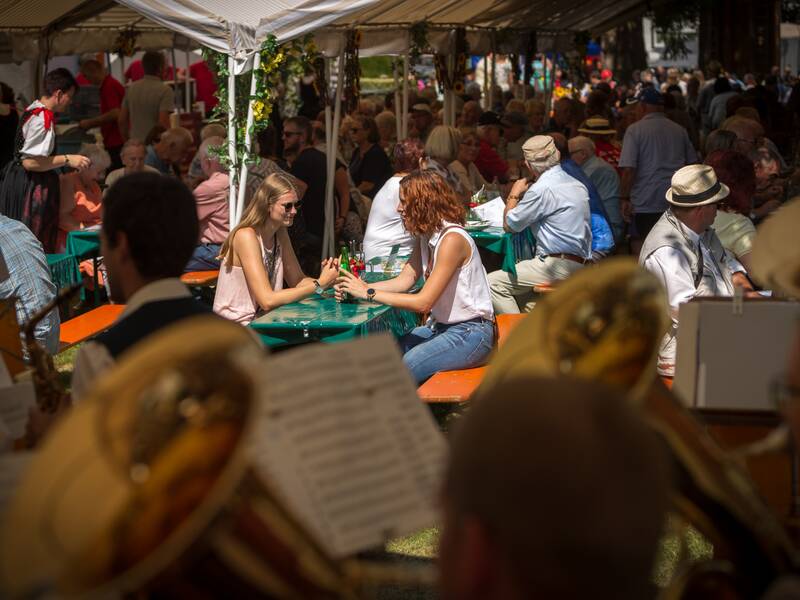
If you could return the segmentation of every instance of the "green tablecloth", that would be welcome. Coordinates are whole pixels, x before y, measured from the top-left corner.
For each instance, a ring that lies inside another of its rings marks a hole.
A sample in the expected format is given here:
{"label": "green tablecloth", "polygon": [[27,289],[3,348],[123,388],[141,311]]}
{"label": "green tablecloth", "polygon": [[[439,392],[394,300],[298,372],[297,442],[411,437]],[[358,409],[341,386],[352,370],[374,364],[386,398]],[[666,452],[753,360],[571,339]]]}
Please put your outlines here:
{"label": "green tablecloth", "polygon": [[479,231],[469,231],[470,236],[475,240],[477,245],[502,256],[502,270],[516,276],[516,262],[532,258],[535,245],[532,234],[529,229],[517,234],[510,233],[499,227],[492,227]]}
{"label": "green tablecloth", "polygon": [[72,254],[67,253],[63,254],[47,254],[46,256],[52,279],[58,290],[66,288],[80,281],[80,275],[77,262]]}
{"label": "green tablecloth", "polygon": [[[80,260],[91,258],[96,259],[100,253],[100,239],[99,230],[77,230],[68,232],[66,244],[66,251],[74,257],[75,261],[75,268],[78,273],[78,280],[80,280],[78,264]],[[94,282],[94,290],[93,297],[95,306],[99,305],[99,289],[97,269],[95,263]],[[81,288],[81,298],[85,299],[86,290]]]}
{"label": "green tablecloth", "polygon": [[334,298],[313,296],[301,301],[282,306],[254,320],[250,325],[261,338],[265,345],[272,347],[291,345],[312,341],[336,342],[366,336],[369,332],[390,331],[396,336],[404,335],[417,324],[418,316],[414,313],[364,301],[349,303],[337,303]]}
{"label": "green tablecloth", "polygon": [[98,230],[76,230],[68,233],[66,245],[66,251],[71,254],[78,260],[99,256],[100,250],[100,239]]}

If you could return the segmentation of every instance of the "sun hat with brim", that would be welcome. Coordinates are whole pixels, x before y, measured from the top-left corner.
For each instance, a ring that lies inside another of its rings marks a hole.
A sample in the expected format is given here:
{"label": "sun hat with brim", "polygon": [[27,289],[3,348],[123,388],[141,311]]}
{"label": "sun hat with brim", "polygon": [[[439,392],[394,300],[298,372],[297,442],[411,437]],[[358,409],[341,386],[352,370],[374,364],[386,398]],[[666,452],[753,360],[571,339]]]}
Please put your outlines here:
{"label": "sun hat with brim", "polygon": [[794,199],[784,205],[765,219],[757,229],[751,255],[751,271],[756,281],[764,288],[780,292],[791,297],[800,298],[800,245],[795,242],[800,224],[800,199]]}
{"label": "sun hat with brim", "polygon": [[616,130],[611,127],[608,119],[597,117],[592,117],[584,121],[577,130],[578,132],[587,134],[604,135],[615,134]]}
{"label": "sun hat with brim", "polygon": [[414,112],[423,112],[428,114],[432,114],[432,108],[427,104],[423,103],[413,104],[411,111]]}
{"label": "sun hat with brim", "polygon": [[671,205],[679,207],[694,207],[712,204],[720,201],[729,195],[729,188],[724,184],[718,181],[717,177],[712,167],[705,165],[688,165],[676,171],[671,180],[671,186],[666,193],[666,199]]}

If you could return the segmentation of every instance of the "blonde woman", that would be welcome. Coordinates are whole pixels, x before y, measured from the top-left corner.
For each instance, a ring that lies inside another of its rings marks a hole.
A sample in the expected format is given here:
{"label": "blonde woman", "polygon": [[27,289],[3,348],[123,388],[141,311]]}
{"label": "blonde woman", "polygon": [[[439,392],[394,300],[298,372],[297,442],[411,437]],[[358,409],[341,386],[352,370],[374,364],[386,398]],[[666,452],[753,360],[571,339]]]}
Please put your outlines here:
{"label": "blonde woman", "polygon": [[[287,228],[291,226],[299,208],[299,203],[295,189],[287,178],[278,174],[271,174],[264,181],[254,196],[241,221],[230,233],[223,245],[220,254],[221,266],[213,310],[219,315],[245,325],[254,319],[257,315],[321,292],[336,280],[337,268],[334,258],[323,261],[319,281],[305,276],[299,264],[289,239]],[[284,289],[284,282],[290,286]]]}
{"label": "blonde woman", "polygon": [[420,163],[420,169],[433,171],[440,175],[450,186],[456,194],[457,198],[463,201],[469,197],[468,190],[464,189],[458,177],[449,167],[457,157],[462,139],[461,132],[455,127],[440,125],[432,129],[425,143],[425,157]]}

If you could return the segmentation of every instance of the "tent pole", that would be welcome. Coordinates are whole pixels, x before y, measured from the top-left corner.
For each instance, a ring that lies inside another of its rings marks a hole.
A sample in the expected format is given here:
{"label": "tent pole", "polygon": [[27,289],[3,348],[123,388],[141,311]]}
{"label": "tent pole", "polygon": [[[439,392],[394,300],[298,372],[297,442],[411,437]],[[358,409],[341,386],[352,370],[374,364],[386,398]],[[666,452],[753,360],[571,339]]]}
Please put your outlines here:
{"label": "tent pole", "polygon": [[394,104],[396,120],[396,140],[399,142],[402,138],[402,112],[400,88],[399,81],[397,60],[395,59],[393,63],[394,91]]}
{"label": "tent pole", "polygon": [[484,73],[483,82],[483,110],[490,110],[489,89],[489,73],[488,69],[489,59],[489,54],[485,54],[483,61],[483,69]]}
{"label": "tent pole", "polygon": [[235,97],[235,89],[236,81],[234,72],[235,66],[233,56],[228,56],[228,142],[229,170],[229,217],[230,229],[232,230],[238,222],[236,215],[236,170],[235,166],[236,160],[236,138],[235,115],[236,106]]}
{"label": "tent pole", "polygon": [[174,47],[174,43],[171,52],[172,69],[173,91],[175,112],[179,112],[178,105],[179,107],[179,103],[177,102],[179,89],[177,79],[177,72],[176,55]]}
{"label": "tent pole", "polygon": [[[326,103],[325,108],[325,126],[326,138],[325,142],[326,166],[326,179],[325,204],[324,208],[325,216],[325,226],[323,234],[322,253],[321,259],[327,258],[326,251],[330,244],[330,233],[328,225],[329,221],[333,218],[331,214],[328,202],[328,197],[333,193],[335,171],[331,175],[331,155],[335,156],[335,145],[333,141],[332,122],[331,108],[330,103]],[[330,81],[331,71],[331,59],[326,57],[324,60],[327,73],[326,82]]]}
{"label": "tent pole", "polygon": [[404,56],[403,73],[403,99],[402,122],[403,123],[402,130],[402,139],[406,139],[408,135],[408,125],[409,103],[409,93],[408,89],[409,79],[409,59],[407,51]]}
{"label": "tent pole", "polygon": [[[333,123],[333,134],[331,142],[332,146],[331,157],[331,179],[332,191],[334,188],[335,166],[337,155],[338,142],[341,119],[341,106],[343,90],[344,72],[344,47],[343,45],[339,58],[337,68],[337,87],[335,101]],[[330,232],[329,245],[331,256],[335,253],[334,240],[334,223],[332,219],[328,225]],[[332,193],[330,200],[332,210],[333,197]]]}
{"label": "tent pole", "polygon": [[190,73],[190,52],[187,45],[185,52],[186,65],[185,78],[185,112],[190,113],[191,111],[191,96]]}
{"label": "tent pole", "polygon": [[489,93],[490,100],[489,105],[489,110],[493,110],[495,98],[494,97],[494,90],[496,86],[496,54],[494,46],[492,49],[491,64],[491,83]]}
{"label": "tent pole", "polygon": [[[236,210],[236,218],[237,224],[241,217],[243,212],[248,174],[248,167],[247,162],[250,156],[252,145],[252,137],[251,132],[254,122],[254,117],[253,102],[248,100],[248,108],[246,121],[244,149],[238,186],[238,198]],[[260,52],[256,52],[253,57],[252,73],[251,78],[250,97],[254,96],[256,92],[257,79],[260,66],[261,58]]]}
{"label": "tent pole", "polygon": [[120,81],[124,86],[127,83],[125,79],[125,58],[124,54],[120,53],[119,56],[121,72],[121,76]]}

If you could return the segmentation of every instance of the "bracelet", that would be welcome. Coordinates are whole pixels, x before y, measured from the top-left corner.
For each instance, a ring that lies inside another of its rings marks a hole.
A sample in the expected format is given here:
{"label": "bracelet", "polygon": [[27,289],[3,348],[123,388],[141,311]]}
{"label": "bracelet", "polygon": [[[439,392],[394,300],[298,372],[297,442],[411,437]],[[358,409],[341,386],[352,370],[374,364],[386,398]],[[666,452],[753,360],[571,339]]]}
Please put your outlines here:
{"label": "bracelet", "polygon": [[507,197],[507,201],[512,200],[519,200],[520,198],[520,196],[516,195],[510,195]]}
{"label": "bracelet", "polygon": [[64,166],[70,167],[69,155],[68,154],[64,154],[64,161],[65,159]]}

